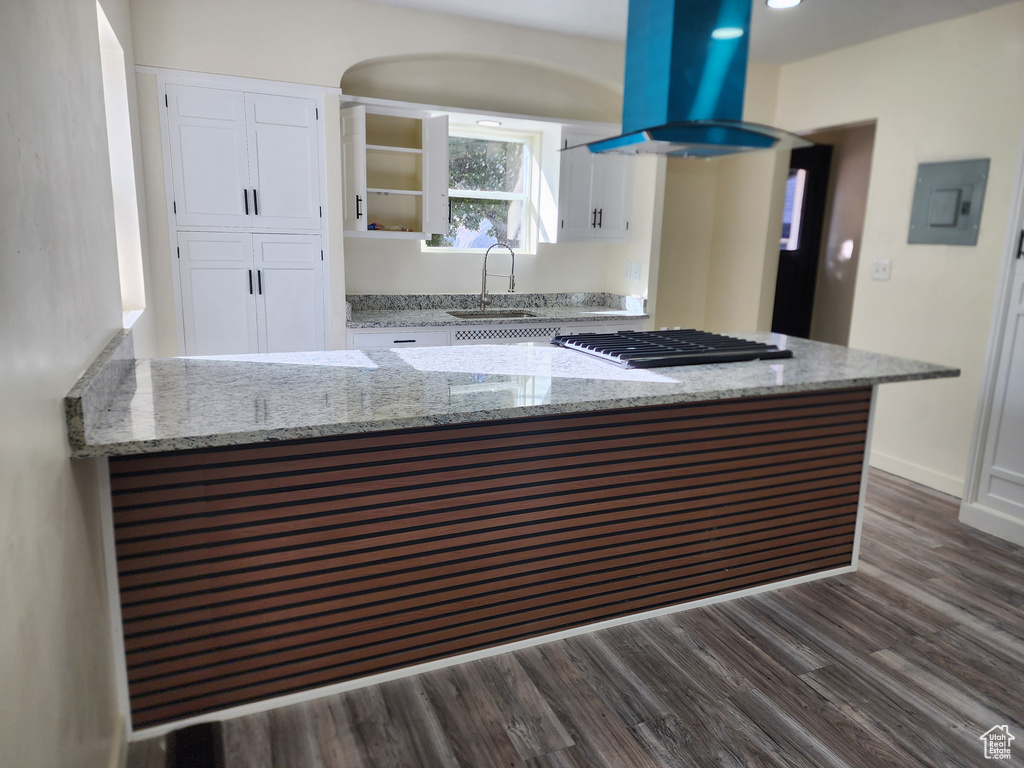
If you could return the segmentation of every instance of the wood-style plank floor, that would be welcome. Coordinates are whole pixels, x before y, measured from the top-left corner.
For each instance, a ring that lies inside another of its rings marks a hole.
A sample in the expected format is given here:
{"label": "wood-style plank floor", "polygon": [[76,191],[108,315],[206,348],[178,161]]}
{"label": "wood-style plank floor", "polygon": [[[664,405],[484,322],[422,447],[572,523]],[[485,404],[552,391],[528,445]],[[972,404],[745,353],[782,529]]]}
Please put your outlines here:
{"label": "wood-style plank floor", "polygon": [[[1019,739],[1009,766],[1024,763],[1024,550],[957,523],[958,500],[874,470],[870,476],[859,572],[581,636],[224,723],[226,768],[629,768],[739,766],[890,768],[985,765],[981,733],[1004,723]],[[132,744],[127,768],[163,768],[162,740]]]}

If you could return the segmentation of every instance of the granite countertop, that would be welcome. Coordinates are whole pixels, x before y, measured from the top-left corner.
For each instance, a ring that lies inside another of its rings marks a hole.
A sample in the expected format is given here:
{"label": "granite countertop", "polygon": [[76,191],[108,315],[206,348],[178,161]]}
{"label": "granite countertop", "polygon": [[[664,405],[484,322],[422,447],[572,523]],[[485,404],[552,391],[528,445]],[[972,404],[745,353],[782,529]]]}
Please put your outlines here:
{"label": "granite countertop", "polygon": [[528,311],[533,317],[514,318],[480,317],[461,319],[448,314],[449,310],[479,310],[479,297],[475,294],[396,295],[355,295],[348,297],[352,309],[346,323],[349,328],[374,328],[491,325],[530,325],[557,322],[581,323],[614,320],[646,320],[645,301],[638,297],[601,293],[555,294],[519,294],[495,293],[488,296],[492,300],[487,310],[494,312],[510,309]]}
{"label": "granite countertop", "polygon": [[794,351],[792,359],[628,371],[575,351],[544,344],[425,347],[395,350],[360,350],[148,360],[133,360],[130,332],[119,333],[65,400],[72,457],[123,455],[543,415],[868,386],[881,383],[957,376],[957,369],[764,333],[742,334],[746,338],[774,343]]}

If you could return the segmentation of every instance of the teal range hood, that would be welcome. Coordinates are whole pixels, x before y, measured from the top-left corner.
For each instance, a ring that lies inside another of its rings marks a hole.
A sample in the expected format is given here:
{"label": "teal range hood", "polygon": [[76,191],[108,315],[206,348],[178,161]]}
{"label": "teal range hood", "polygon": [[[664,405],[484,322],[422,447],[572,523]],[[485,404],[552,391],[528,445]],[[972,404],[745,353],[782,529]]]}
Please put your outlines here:
{"label": "teal range hood", "polygon": [[630,0],[629,7],[623,104],[622,135],[587,144],[591,152],[604,153],[710,157],[755,150],[809,146],[811,142],[786,131],[742,121],[752,6],[751,0]]}

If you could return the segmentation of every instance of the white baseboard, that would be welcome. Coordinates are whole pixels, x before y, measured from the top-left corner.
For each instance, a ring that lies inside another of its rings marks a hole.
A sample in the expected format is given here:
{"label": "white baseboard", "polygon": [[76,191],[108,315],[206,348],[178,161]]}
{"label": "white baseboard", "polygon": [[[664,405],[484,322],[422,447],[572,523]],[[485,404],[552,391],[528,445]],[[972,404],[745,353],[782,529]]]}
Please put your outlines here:
{"label": "white baseboard", "polygon": [[950,475],[898,458],[873,450],[870,456],[870,466],[915,482],[946,494],[959,498],[963,498],[964,488],[964,478]]}
{"label": "white baseboard", "polygon": [[963,504],[960,511],[959,520],[965,524],[1017,545],[1024,546],[1024,520],[1000,511],[976,504]]}
{"label": "white baseboard", "polygon": [[124,716],[119,714],[117,719],[112,737],[109,764],[109,768],[125,768],[127,757],[128,734],[127,731],[127,721]]}

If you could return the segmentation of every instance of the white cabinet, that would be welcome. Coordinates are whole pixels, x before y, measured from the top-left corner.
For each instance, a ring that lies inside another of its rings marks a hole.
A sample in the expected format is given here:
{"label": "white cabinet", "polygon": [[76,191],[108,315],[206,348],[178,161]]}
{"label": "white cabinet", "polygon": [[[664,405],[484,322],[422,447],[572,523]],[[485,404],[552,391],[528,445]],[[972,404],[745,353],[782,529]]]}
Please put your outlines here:
{"label": "white cabinet", "polygon": [[194,86],[168,84],[166,90],[174,224],[183,227],[247,228],[281,230],[319,230],[321,226],[320,161],[318,149],[318,107],[315,98],[264,94]]}
{"label": "white cabinet", "polygon": [[450,342],[449,332],[445,330],[418,330],[412,331],[401,328],[376,331],[356,332],[350,332],[350,348],[355,349],[391,348],[434,346],[448,346]]}
{"label": "white cabinet", "polygon": [[319,235],[230,233],[222,232],[179,232],[177,252],[182,316],[186,355],[204,355],[321,350],[325,348],[325,325],[322,251]]}
{"label": "white cabinet", "polygon": [[562,139],[562,149],[560,157],[559,210],[559,240],[623,240],[627,238],[632,201],[633,159],[629,156],[594,154],[581,144],[599,139],[604,136],[584,132],[564,131]]}
{"label": "white cabinet", "polygon": [[368,109],[360,104],[342,109],[342,168],[344,189],[343,216],[345,233],[349,236],[426,238],[433,234],[446,232],[448,225],[448,119],[446,115],[438,116],[383,109]]}

